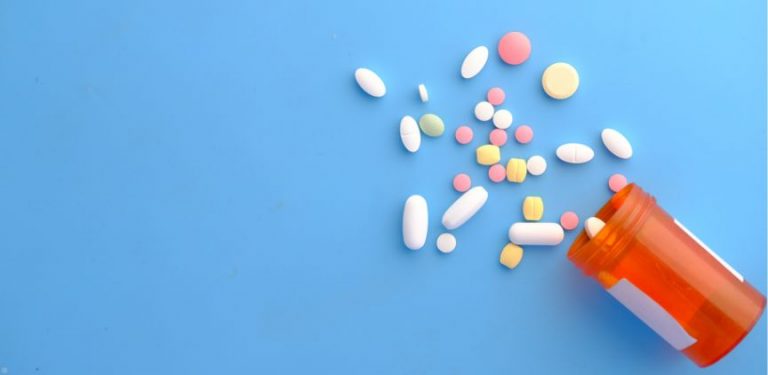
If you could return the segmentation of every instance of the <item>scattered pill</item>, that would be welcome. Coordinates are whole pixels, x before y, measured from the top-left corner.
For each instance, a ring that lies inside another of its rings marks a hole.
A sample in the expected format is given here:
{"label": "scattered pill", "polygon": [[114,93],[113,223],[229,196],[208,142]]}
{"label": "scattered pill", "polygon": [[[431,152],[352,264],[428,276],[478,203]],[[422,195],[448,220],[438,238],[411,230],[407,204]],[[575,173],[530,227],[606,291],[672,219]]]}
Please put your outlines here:
{"label": "scattered pill", "polygon": [[381,97],[385,95],[386,91],[386,86],[380,77],[370,69],[364,68],[358,68],[354,73],[356,81],[363,91],[374,97]]}
{"label": "scattered pill", "polygon": [[552,223],[532,222],[530,223],[522,222],[511,224],[508,234],[510,242],[519,245],[557,245],[562,242],[564,235],[563,229],[558,223]]}
{"label": "scattered pill", "polygon": [[454,177],[453,182],[453,186],[456,191],[463,193],[470,189],[471,185],[471,179],[468,175],[463,173],[459,173]]}
{"label": "scattered pill", "polygon": [[531,157],[527,161],[526,165],[527,167],[528,173],[534,176],[538,176],[543,174],[547,168],[547,162],[542,156],[536,155]]}
{"label": "scattered pill", "polygon": [[502,88],[496,87],[495,87],[490,89],[487,93],[487,101],[491,104],[495,106],[501,105],[504,102],[505,98],[505,93]]}
{"label": "scattered pill", "polygon": [[484,67],[487,61],[489,53],[487,47],[483,46],[479,46],[472,50],[465,58],[462,64],[461,69],[461,74],[463,78],[468,79],[472,78],[478,74]]}
{"label": "scattered pill", "polygon": [[591,217],[585,220],[584,228],[586,232],[588,237],[591,239],[595,237],[601,231],[605,225],[603,221],[595,217]]}
{"label": "scattered pill", "polygon": [[506,64],[517,65],[524,63],[529,57],[531,52],[531,46],[530,41],[526,35],[520,32],[509,32],[501,38],[498,44],[498,52],[501,58]]}
{"label": "scattered pill", "polygon": [[574,143],[562,144],[557,148],[556,153],[557,157],[564,162],[572,164],[581,164],[589,162],[594,156],[594,151],[586,145]]}
{"label": "scattered pill", "polygon": [[423,247],[426,241],[428,226],[428,209],[426,200],[421,195],[411,195],[406,201],[403,214],[403,237],[406,247],[412,250],[417,250]]}
{"label": "scattered pill", "polygon": [[614,155],[622,159],[630,159],[633,153],[633,150],[631,145],[624,135],[614,129],[606,128],[601,132],[601,136],[604,146]]}
{"label": "scattered pill", "polygon": [[500,147],[506,144],[508,137],[506,131],[502,129],[495,129],[490,132],[489,137],[491,144],[495,145]]}
{"label": "scattered pill", "polygon": [[611,175],[608,181],[608,185],[610,190],[614,192],[614,193],[619,191],[627,185],[627,179],[624,175],[620,174],[615,174]]}
{"label": "scattered pill", "polygon": [[543,201],[541,197],[535,196],[527,196],[523,202],[523,215],[525,220],[532,221],[538,221],[543,217],[544,207]]}
{"label": "scattered pill", "polygon": [[436,243],[438,250],[443,253],[451,253],[456,247],[457,242],[455,236],[450,233],[443,233],[438,236]]}
{"label": "scattered pill", "polygon": [[434,114],[429,113],[422,116],[419,120],[419,126],[424,133],[429,136],[434,137],[438,137],[442,135],[444,131],[445,127],[442,119]]}
{"label": "scattered pill", "polygon": [[497,163],[501,160],[500,150],[498,146],[486,144],[481,146],[476,149],[476,160],[478,164],[483,165],[489,166]]}
{"label": "scattered pill", "polygon": [[569,230],[569,231],[574,229],[578,226],[579,222],[579,218],[577,214],[571,211],[566,211],[561,215],[560,219],[560,223],[564,230]]}
{"label": "scattered pill", "polygon": [[476,118],[480,121],[488,121],[492,119],[494,115],[494,106],[490,103],[485,101],[481,101],[475,106],[474,113]]}
{"label": "scattered pill", "polygon": [[419,84],[418,87],[419,96],[421,101],[424,103],[428,102],[429,98],[428,92],[425,85],[423,84]]}
{"label": "scattered pill", "polygon": [[494,164],[496,165],[493,165],[489,168],[488,173],[489,179],[493,182],[497,183],[501,182],[505,179],[506,175],[506,171],[504,167],[500,164]]}
{"label": "scattered pill", "polygon": [[467,144],[471,142],[473,138],[473,131],[470,127],[466,126],[461,126],[456,129],[455,134],[455,138],[458,143],[463,144]]}
{"label": "scattered pill", "polygon": [[534,135],[533,131],[531,127],[527,125],[521,125],[515,129],[514,135],[517,142],[521,144],[526,144],[532,141]]}
{"label": "scattered pill", "polygon": [[492,119],[493,119],[493,123],[496,128],[502,129],[506,129],[510,127],[513,121],[513,117],[510,111],[504,109],[500,109],[494,113]]}
{"label": "scattered pill", "polygon": [[525,159],[511,158],[508,162],[506,168],[507,180],[511,182],[521,183],[525,180],[527,173],[527,167]]}
{"label": "scattered pill", "polygon": [[400,132],[401,140],[405,148],[410,152],[416,152],[420,148],[421,140],[421,133],[418,125],[413,117],[409,116],[405,116],[401,119],[400,126]]}
{"label": "scattered pill", "polygon": [[467,191],[460,197],[447,209],[442,218],[442,224],[449,230],[453,230],[461,226],[480,210],[486,202],[488,198],[488,192],[481,186],[476,186]]}
{"label": "scattered pill", "polygon": [[562,62],[558,62],[547,67],[542,76],[542,85],[545,92],[552,98],[561,100],[571,97],[576,91],[579,85],[579,75],[575,68],[569,64]]}
{"label": "scattered pill", "polygon": [[518,266],[522,259],[524,253],[522,248],[512,243],[508,243],[508,244],[504,246],[500,255],[500,263],[510,269],[513,269]]}

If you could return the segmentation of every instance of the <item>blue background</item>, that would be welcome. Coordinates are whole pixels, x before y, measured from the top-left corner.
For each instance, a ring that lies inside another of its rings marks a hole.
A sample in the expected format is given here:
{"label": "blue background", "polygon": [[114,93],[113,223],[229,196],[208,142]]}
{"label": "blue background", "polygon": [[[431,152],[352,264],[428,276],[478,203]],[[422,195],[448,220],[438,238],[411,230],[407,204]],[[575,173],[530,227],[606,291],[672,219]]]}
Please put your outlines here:
{"label": "blue background", "polygon": [[[642,186],[765,294],[766,288],[766,10],[764,1],[524,2],[495,1],[279,2],[244,0],[192,1],[0,1],[0,369],[10,374],[483,373],[764,374],[766,370],[766,317],[737,349],[715,366],[702,371],[676,352],[565,259],[574,232],[557,248],[529,248],[519,268],[510,272],[497,263],[509,224],[521,219],[520,204],[526,194],[542,195],[546,205],[545,220],[556,220],[565,209],[588,217],[608,198],[607,176],[619,171]],[[491,125],[474,122],[471,108],[495,84],[503,87],[516,124],[530,123],[537,134],[532,144],[503,146],[503,158],[544,154],[551,163],[547,174],[518,185],[489,183],[485,169],[474,164],[473,148],[484,142]],[[455,233],[459,243],[455,253],[443,256],[434,248],[442,213],[457,196],[450,183],[457,172],[467,172],[491,194],[485,209]],[[401,237],[402,204],[409,194],[425,195],[431,212],[428,245],[417,253],[405,249]],[[419,115],[435,111],[447,122],[447,133],[439,139],[425,139],[418,154],[408,154],[399,142],[398,123],[403,114]],[[579,69],[582,82],[577,94],[565,102],[545,97],[538,82],[544,67],[565,60]],[[533,55],[523,66],[504,66],[494,51],[499,36],[518,29],[532,39]],[[609,156],[599,142],[599,130],[615,126],[633,142],[636,157],[624,162]],[[564,165],[554,159],[554,148],[564,142],[584,142],[598,152],[593,162],[580,166]],[[388,85],[388,94],[378,101],[363,94],[353,80],[353,70],[362,65],[377,71]],[[461,80],[458,69],[466,52],[483,43],[493,51],[484,72],[470,81]],[[476,130],[472,146],[460,146],[451,138],[455,127],[465,122]],[[423,81],[430,91],[430,103],[419,103],[416,86]]]}

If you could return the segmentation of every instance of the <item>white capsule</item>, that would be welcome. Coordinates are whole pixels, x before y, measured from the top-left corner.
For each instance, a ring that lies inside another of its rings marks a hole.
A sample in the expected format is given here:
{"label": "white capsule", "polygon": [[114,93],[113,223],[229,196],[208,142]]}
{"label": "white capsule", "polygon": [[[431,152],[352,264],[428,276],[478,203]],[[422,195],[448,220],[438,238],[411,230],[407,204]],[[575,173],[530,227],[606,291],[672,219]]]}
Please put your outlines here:
{"label": "white capsule", "polygon": [[561,145],[557,148],[556,153],[557,157],[564,162],[572,164],[580,164],[589,162],[594,156],[594,151],[588,146],[576,143],[570,143]]}
{"label": "white capsule", "polygon": [[421,140],[421,133],[419,129],[418,125],[416,121],[413,117],[409,116],[405,116],[401,119],[400,126],[400,132],[401,140],[406,149],[411,152],[416,152],[420,148]]}
{"label": "white capsule", "polygon": [[534,176],[538,176],[543,174],[547,168],[547,162],[542,156],[536,155],[531,157],[527,161],[527,167],[528,173]]}
{"label": "white capsule", "polygon": [[591,217],[586,220],[584,224],[584,228],[587,234],[590,239],[595,237],[603,228],[606,224],[600,219],[595,217]]}
{"label": "white capsule", "polygon": [[472,78],[478,74],[484,67],[487,61],[489,53],[488,48],[484,46],[479,46],[472,50],[465,58],[462,64],[461,69],[461,74],[463,78],[468,79]]}
{"label": "white capsule", "polygon": [[365,68],[358,68],[355,72],[355,78],[359,86],[368,94],[374,97],[383,97],[386,93],[386,87],[383,81],[376,73],[369,69]]}
{"label": "white capsule", "polygon": [[506,129],[510,127],[513,121],[513,117],[510,111],[504,109],[500,109],[493,114],[492,120],[495,127],[501,129]]}
{"label": "white capsule", "polygon": [[508,232],[510,242],[519,245],[547,245],[552,246],[560,244],[564,237],[564,232],[561,226],[556,223],[534,222],[519,222],[511,225]]}
{"label": "white capsule", "polygon": [[457,242],[455,236],[450,233],[443,233],[438,236],[436,243],[438,250],[443,253],[451,253],[456,247]]}
{"label": "white capsule", "polygon": [[494,116],[494,108],[492,104],[486,101],[481,101],[475,106],[474,111],[475,117],[480,121],[486,121],[491,120]]}
{"label": "white capsule", "polygon": [[604,146],[614,155],[622,159],[630,159],[633,153],[633,150],[631,145],[624,135],[614,129],[606,128],[601,132],[601,136]]}
{"label": "white capsule", "polygon": [[412,250],[417,250],[423,247],[426,241],[428,230],[428,208],[426,200],[421,195],[411,195],[406,201],[403,213],[403,239],[406,247]]}
{"label": "white capsule", "polygon": [[428,102],[429,98],[428,92],[424,84],[419,84],[418,86],[418,90],[420,98],[421,101],[425,103]]}
{"label": "white capsule", "polygon": [[447,229],[452,230],[461,226],[479,211],[487,201],[488,195],[487,191],[481,186],[476,186],[467,191],[461,196],[447,209],[442,218],[442,223]]}

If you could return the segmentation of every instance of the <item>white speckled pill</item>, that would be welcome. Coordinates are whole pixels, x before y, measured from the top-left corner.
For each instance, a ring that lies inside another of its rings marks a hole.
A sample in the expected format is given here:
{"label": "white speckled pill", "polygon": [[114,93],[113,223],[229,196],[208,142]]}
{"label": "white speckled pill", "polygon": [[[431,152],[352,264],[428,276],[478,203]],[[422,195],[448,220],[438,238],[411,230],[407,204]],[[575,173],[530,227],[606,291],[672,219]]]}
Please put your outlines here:
{"label": "white speckled pill", "polygon": [[428,229],[428,209],[426,200],[421,195],[411,195],[406,201],[403,214],[403,239],[406,246],[412,250],[417,250],[423,247],[426,241]]}
{"label": "white speckled pill", "polygon": [[504,109],[500,109],[493,114],[493,123],[496,128],[502,129],[506,129],[510,127],[513,122],[513,117],[510,111]]}
{"label": "white speckled pill", "polygon": [[557,157],[564,162],[572,164],[581,164],[589,162],[594,156],[594,151],[589,147],[585,145],[576,143],[569,143],[560,146],[557,148],[556,153]]}
{"label": "white speckled pill", "polygon": [[423,103],[428,102],[429,98],[428,92],[424,84],[420,84],[419,83],[418,88],[420,99]]}
{"label": "white speckled pill", "polygon": [[436,243],[438,250],[443,253],[451,253],[456,247],[457,242],[455,236],[450,233],[443,233],[438,236]]}
{"label": "white speckled pill", "polygon": [[510,242],[519,245],[547,245],[552,246],[560,244],[564,237],[564,232],[561,226],[556,223],[532,222],[520,222],[515,223],[510,226],[508,234]]}
{"label": "white speckled pill", "polygon": [[622,159],[629,159],[633,154],[633,150],[631,145],[624,135],[614,129],[606,128],[601,132],[601,136],[604,146],[614,155]]}
{"label": "white speckled pill", "polygon": [[487,121],[491,120],[494,116],[494,109],[493,105],[486,101],[481,101],[475,106],[474,111],[475,117],[480,121]]}
{"label": "white speckled pill", "polygon": [[400,132],[401,140],[405,148],[410,152],[416,152],[420,148],[421,140],[421,133],[418,125],[416,121],[413,117],[409,116],[405,116],[401,119],[400,126]]}
{"label": "white speckled pill", "polygon": [[383,97],[386,93],[386,87],[383,81],[376,73],[369,69],[365,68],[358,68],[354,74],[358,85],[368,94],[374,97]]}
{"label": "white speckled pill", "polygon": [[442,222],[445,227],[450,230],[453,230],[461,226],[479,211],[487,201],[488,195],[487,191],[481,186],[476,186],[467,191],[460,197],[447,209],[442,218]]}
{"label": "white speckled pill", "polygon": [[542,175],[546,171],[547,167],[547,162],[542,156],[536,155],[531,157],[527,161],[527,169],[530,174],[536,176]]}
{"label": "white speckled pill", "polygon": [[461,69],[461,74],[463,78],[468,79],[472,78],[478,74],[484,67],[487,61],[489,53],[487,47],[483,46],[479,46],[472,50],[465,58],[462,64]]}

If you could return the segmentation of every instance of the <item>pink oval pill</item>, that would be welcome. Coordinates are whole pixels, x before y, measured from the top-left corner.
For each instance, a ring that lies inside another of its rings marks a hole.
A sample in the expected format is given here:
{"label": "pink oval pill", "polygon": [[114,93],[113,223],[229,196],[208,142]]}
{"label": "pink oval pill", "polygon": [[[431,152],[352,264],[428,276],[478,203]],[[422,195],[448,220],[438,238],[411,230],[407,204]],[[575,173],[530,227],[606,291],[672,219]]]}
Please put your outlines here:
{"label": "pink oval pill", "polygon": [[623,188],[627,185],[627,180],[625,176],[621,174],[613,174],[609,179],[608,181],[608,185],[611,191],[616,192],[620,191]]}
{"label": "pink oval pill", "polygon": [[461,126],[455,130],[455,138],[458,143],[463,144],[467,144],[471,142],[473,138],[473,132],[471,128],[467,126]]}
{"label": "pink oval pill", "polygon": [[491,181],[498,183],[505,180],[506,176],[506,168],[500,164],[496,164],[492,166],[491,166],[488,171],[488,175]]}
{"label": "pink oval pill", "polygon": [[498,128],[491,131],[489,137],[491,144],[501,147],[502,146],[507,143],[508,137],[506,131]]}
{"label": "pink oval pill", "polygon": [[518,142],[522,144],[526,144],[532,141],[534,135],[533,131],[531,127],[527,125],[522,125],[517,127],[514,134],[515,138]]}
{"label": "pink oval pill", "polygon": [[453,180],[453,186],[456,191],[463,193],[470,189],[471,185],[471,178],[467,174],[461,173],[455,176]]}
{"label": "pink oval pill", "polygon": [[526,35],[520,32],[509,32],[501,38],[498,44],[498,52],[501,58],[506,64],[517,65],[524,63],[529,57],[531,52],[531,46],[530,41]]}
{"label": "pink oval pill", "polygon": [[490,89],[487,93],[487,101],[493,105],[496,106],[500,105],[504,102],[505,98],[505,93],[502,89],[498,87],[495,87]]}
{"label": "pink oval pill", "polygon": [[579,218],[577,214],[571,211],[567,211],[561,215],[560,219],[560,223],[564,230],[573,230],[578,226],[579,222]]}

